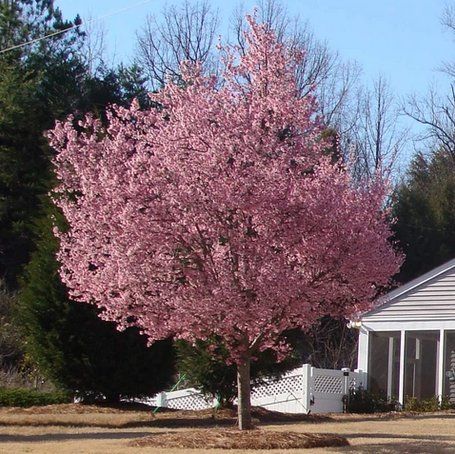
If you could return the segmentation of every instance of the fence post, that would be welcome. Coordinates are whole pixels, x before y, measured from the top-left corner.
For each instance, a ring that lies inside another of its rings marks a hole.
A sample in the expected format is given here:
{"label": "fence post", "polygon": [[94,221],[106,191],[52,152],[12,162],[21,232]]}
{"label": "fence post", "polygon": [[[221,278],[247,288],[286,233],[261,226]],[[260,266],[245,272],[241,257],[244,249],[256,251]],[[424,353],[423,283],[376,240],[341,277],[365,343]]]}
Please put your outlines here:
{"label": "fence post", "polygon": [[342,368],[341,371],[343,372],[344,380],[344,386],[343,393],[344,395],[348,395],[349,393],[349,378],[350,368]]}
{"label": "fence post", "polygon": [[159,408],[165,408],[167,405],[167,399],[166,392],[160,392],[157,396],[156,403],[156,407]]}
{"label": "fence post", "polygon": [[311,377],[311,368],[312,368],[310,364],[304,364],[302,367],[303,390],[303,406],[307,415],[311,409]]}

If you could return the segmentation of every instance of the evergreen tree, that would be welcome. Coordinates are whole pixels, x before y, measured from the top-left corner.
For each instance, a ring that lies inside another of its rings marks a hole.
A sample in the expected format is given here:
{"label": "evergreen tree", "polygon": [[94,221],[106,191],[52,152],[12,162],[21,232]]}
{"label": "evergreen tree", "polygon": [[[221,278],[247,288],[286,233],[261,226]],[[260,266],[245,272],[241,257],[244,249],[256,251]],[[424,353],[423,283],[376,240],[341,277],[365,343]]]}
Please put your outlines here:
{"label": "evergreen tree", "polygon": [[411,164],[406,180],[398,186],[395,195],[396,200],[394,214],[397,218],[395,228],[396,236],[407,257],[398,277],[399,281],[406,282],[455,257],[455,161],[449,153],[442,149],[426,156],[420,153],[416,156]]}
{"label": "evergreen tree", "polygon": [[[0,54],[0,277],[4,278],[9,289],[15,289],[24,266],[33,256],[24,276],[16,325],[20,326],[26,335],[28,352],[43,373],[59,386],[83,393],[101,393],[114,400],[119,394],[125,395],[150,394],[165,387],[172,374],[173,353],[168,341],[147,349],[144,338],[134,328],[119,334],[113,324],[100,321],[94,308],[82,306],[67,299],[65,289],[59,280],[55,258],[56,242],[52,235],[52,223],[46,211],[46,195],[53,185],[50,173],[51,151],[44,136],[45,131],[52,127],[57,119],[63,119],[70,113],[80,116],[89,110],[101,115],[109,103],[128,104],[135,95],[147,99],[141,72],[137,67],[102,68],[93,75],[89,72],[80,54],[85,34],[76,29],[24,46]],[[78,17],[73,21],[65,21],[52,0],[0,0],[0,51],[81,23]],[[20,361],[20,353],[14,357]],[[106,344],[110,348],[106,355]]]}
{"label": "evergreen tree", "polygon": [[0,367],[8,368],[11,365],[15,365],[21,358],[23,350],[23,340],[13,321],[13,316],[16,305],[16,294],[8,293],[0,281]]}
{"label": "evergreen tree", "polygon": [[[8,287],[14,288],[23,265],[27,262],[33,247],[32,220],[40,216],[42,196],[49,190],[49,162],[50,150],[42,133],[52,126],[55,120],[72,110],[79,95],[78,85],[84,70],[77,58],[76,54],[82,35],[75,30],[27,46],[0,53],[0,276],[4,278]],[[58,30],[66,29],[79,22],[78,18],[73,22],[63,21],[59,8],[54,8],[52,0],[0,0],[0,49],[4,50]]]}
{"label": "evergreen tree", "polygon": [[[227,407],[231,405],[237,394],[237,373],[235,364],[227,364],[228,354],[220,339],[215,337],[206,341],[197,341],[195,345],[182,341],[176,341],[177,359],[177,367],[181,375],[185,377],[185,382],[189,385],[201,390],[206,395],[217,399],[220,406]],[[278,363],[275,353],[269,349],[258,354],[257,361],[253,362],[251,368],[251,378],[253,387],[263,382],[264,379],[277,379],[288,371],[297,367],[302,364],[301,345],[304,339],[301,330],[293,330],[287,332],[283,337],[292,347],[290,352],[286,359]]]}
{"label": "evergreen tree", "polygon": [[17,318],[25,334],[27,352],[37,365],[40,371],[56,385],[86,398],[96,398],[103,395],[110,401],[116,401],[122,396],[152,395],[166,388],[174,378],[174,355],[171,340],[157,342],[148,348],[147,341],[134,327],[119,333],[114,323],[100,320],[96,307],[70,301],[67,296],[67,292],[58,275],[58,265],[54,257],[59,244],[51,232],[52,222],[49,215],[38,222],[39,236],[37,248],[26,268],[24,283],[20,296],[20,303]]}
{"label": "evergreen tree", "polygon": [[[102,65],[94,75],[90,73],[80,53],[85,35],[76,28],[69,31],[8,52],[0,53],[0,276],[9,288],[16,289],[17,279],[34,248],[33,221],[42,215],[43,199],[52,186],[50,175],[50,160],[52,153],[44,136],[45,131],[53,127],[56,119],[63,119],[70,113],[81,116],[89,110],[102,117],[106,106],[113,103],[127,105],[136,96],[144,107],[148,102],[144,76],[136,64],[129,67],[121,65],[113,70]],[[73,22],[63,20],[61,11],[54,7],[53,0],[0,0],[0,51],[81,23],[78,16]]]}

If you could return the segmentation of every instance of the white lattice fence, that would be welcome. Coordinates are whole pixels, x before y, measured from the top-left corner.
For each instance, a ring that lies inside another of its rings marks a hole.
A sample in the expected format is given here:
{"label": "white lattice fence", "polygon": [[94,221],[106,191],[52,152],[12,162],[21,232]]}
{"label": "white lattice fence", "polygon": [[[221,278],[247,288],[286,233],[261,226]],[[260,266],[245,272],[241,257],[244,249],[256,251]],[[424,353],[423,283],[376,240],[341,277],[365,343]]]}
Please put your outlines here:
{"label": "white lattice fence", "polygon": [[303,367],[294,370],[277,380],[267,380],[262,384],[253,389],[251,395],[251,402],[253,406],[259,406],[264,407],[270,410],[292,413],[307,413],[308,411],[303,398],[306,380],[305,371]]}
{"label": "white lattice fence", "polygon": [[323,373],[319,374],[320,373],[313,375],[313,392],[321,394],[334,394],[343,393],[344,387],[344,377],[337,375],[327,375]]}
{"label": "white lattice fence", "polygon": [[143,402],[151,405],[166,408],[185,410],[199,410],[213,407],[214,403],[212,399],[207,399],[201,392],[193,388],[186,388],[188,389],[161,393],[152,398]]}
{"label": "white lattice fence", "polygon": [[[318,369],[307,365],[303,366],[290,372],[277,380],[266,380],[260,385],[253,389],[251,395],[251,403],[255,406],[261,406],[271,410],[292,413],[306,413],[311,412],[316,413],[339,412],[343,411],[343,397],[351,388],[365,385],[365,375],[360,372],[350,372],[326,369]],[[184,390],[162,393],[147,401],[148,404],[175,409],[194,410],[214,407],[215,402],[204,397],[200,392],[193,388],[189,388]]]}
{"label": "white lattice fence", "polygon": [[274,396],[281,394],[294,393],[301,393],[303,390],[303,386],[302,373],[298,370],[299,373],[292,375],[288,375],[281,378],[277,380],[270,380],[266,381],[262,384],[252,390],[251,396],[252,400],[260,399],[265,397]]}
{"label": "white lattice fence", "polygon": [[209,408],[213,406],[213,401],[207,399],[198,391],[194,389],[189,390],[175,391],[175,394],[169,395],[170,393],[166,396],[167,400],[167,407],[177,409],[192,409],[197,410],[202,409]]}

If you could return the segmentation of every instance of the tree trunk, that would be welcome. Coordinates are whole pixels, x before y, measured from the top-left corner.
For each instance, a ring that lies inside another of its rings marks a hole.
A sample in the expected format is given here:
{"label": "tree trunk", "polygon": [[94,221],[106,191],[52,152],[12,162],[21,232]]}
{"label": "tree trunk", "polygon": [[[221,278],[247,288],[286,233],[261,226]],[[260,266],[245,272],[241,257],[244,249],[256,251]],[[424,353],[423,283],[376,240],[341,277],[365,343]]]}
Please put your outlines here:
{"label": "tree trunk", "polygon": [[238,397],[238,422],[240,430],[245,430],[252,429],[251,411],[250,390],[251,392],[250,381],[250,360],[248,357],[243,364],[237,364],[237,375]]}

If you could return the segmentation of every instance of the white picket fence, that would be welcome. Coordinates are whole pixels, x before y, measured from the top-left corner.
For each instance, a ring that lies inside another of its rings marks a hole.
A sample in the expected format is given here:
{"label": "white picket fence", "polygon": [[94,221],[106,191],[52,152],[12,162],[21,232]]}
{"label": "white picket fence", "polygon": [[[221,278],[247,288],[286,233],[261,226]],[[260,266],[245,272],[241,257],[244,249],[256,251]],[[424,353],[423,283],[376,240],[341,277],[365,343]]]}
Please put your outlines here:
{"label": "white picket fence", "polygon": [[[274,411],[290,413],[320,413],[343,412],[343,396],[347,395],[350,389],[366,385],[366,374],[358,370],[353,372],[348,369],[336,370],[315,368],[307,364],[288,373],[277,380],[269,379],[263,384],[254,388],[251,394],[251,401],[253,406],[260,406]],[[216,402],[207,399],[197,390],[192,388],[181,390],[161,393],[146,401],[148,404],[165,408],[188,410],[196,410],[215,407]]]}

